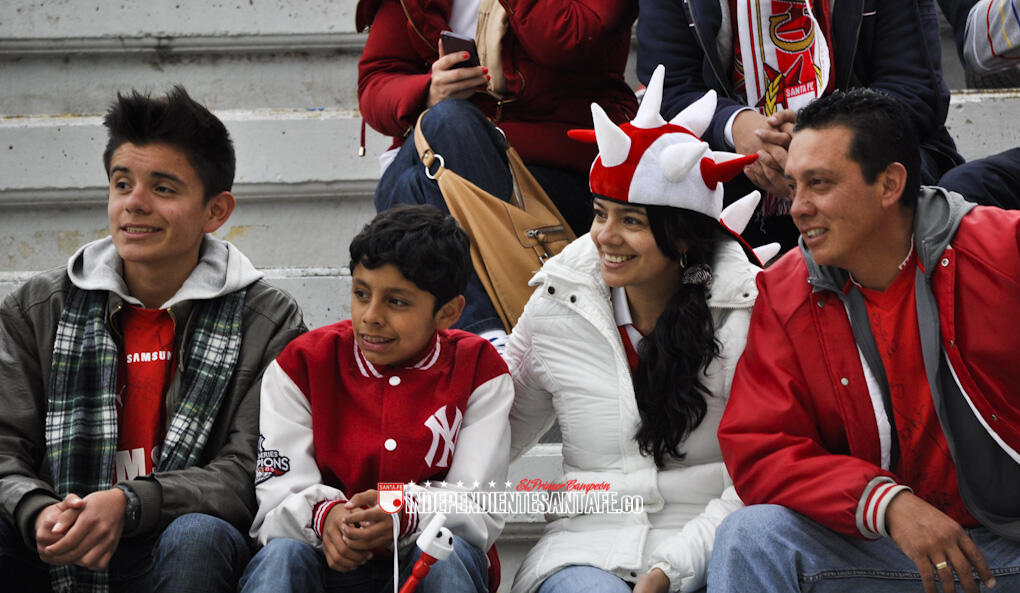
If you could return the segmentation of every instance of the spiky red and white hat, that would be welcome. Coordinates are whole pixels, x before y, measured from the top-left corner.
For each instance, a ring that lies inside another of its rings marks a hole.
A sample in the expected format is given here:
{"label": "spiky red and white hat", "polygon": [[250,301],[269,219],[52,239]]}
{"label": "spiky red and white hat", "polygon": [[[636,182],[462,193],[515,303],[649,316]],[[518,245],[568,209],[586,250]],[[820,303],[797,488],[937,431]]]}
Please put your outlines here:
{"label": "spiky red and white hat", "polygon": [[[724,228],[739,238],[739,234],[747,224],[760,198],[759,192],[752,192],[723,211],[723,182],[731,180],[759,157],[712,150],[700,137],[710,124],[716,105],[716,92],[711,90],[667,123],[659,114],[665,68],[660,64],[654,71],[635,118],[619,126],[614,124],[597,104],[591,103],[594,130],[572,130],[568,133],[573,139],[598,144],[599,152],[590,170],[590,189],[594,195],[629,204],[667,206],[695,211],[720,221]],[[778,246],[767,245],[755,251],[754,255],[764,262],[778,251]]]}

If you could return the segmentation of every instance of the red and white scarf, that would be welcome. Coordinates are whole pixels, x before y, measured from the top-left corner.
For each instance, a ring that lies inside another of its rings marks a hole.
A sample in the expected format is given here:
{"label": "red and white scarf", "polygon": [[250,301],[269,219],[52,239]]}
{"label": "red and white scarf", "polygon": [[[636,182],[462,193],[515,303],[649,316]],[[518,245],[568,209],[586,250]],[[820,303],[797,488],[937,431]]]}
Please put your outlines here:
{"label": "red and white scarf", "polygon": [[810,0],[736,0],[734,18],[739,58],[736,75],[742,74],[748,105],[769,116],[785,108],[796,110],[824,94],[830,83],[830,50],[825,38],[829,28],[829,1],[821,1],[821,24],[815,17]]}

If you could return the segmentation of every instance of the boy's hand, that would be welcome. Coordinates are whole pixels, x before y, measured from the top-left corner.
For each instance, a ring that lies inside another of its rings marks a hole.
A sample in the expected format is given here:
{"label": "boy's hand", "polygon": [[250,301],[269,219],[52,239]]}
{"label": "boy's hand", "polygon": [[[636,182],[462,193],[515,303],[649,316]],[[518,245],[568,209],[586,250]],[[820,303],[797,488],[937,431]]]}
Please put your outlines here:
{"label": "boy's hand", "polygon": [[323,550],[328,564],[331,569],[340,572],[348,572],[359,567],[372,557],[370,553],[351,548],[341,532],[341,528],[346,517],[351,511],[343,505],[338,504],[333,506],[326,518],[322,534]]}
{"label": "boy's hand", "polygon": [[357,550],[369,551],[374,549],[391,547],[392,539],[392,518],[378,506],[378,491],[371,489],[354,495],[344,506],[351,512],[344,519],[342,530],[345,539],[351,547]]}
{"label": "boy's hand", "polygon": [[46,548],[58,542],[74,524],[85,506],[84,500],[74,494],[68,494],[64,500],[46,507],[37,516],[35,522],[36,541],[38,554],[43,561],[51,564],[55,564],[45,552]]}
{"label": "boy's hand", "polygon": [[[82,507],[73,523],[57,541],[40,549],[40,556],[44,562],[60,565],[73,563],[91,570],[100,570],[106,568],[118,546],[123,530],[124,517],[127,501],[124,492],[115,488],[91,493],[82,500]],[[55,524],[53,530],[64,526]],[[62,517],[71,516],[67,513],[61,513]],[[58,504],[70,503],[66,500]]]}

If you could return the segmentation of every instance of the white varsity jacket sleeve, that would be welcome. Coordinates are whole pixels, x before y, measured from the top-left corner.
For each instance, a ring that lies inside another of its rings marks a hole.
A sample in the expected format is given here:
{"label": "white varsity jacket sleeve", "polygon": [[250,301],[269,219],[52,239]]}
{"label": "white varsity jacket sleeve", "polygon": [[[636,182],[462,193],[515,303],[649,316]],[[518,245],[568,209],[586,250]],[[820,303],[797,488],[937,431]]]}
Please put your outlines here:
{"label": "white varsity jacket sleeve", "polygon": [[322,547],[321,537],[313,529],[313,516],[316,505],[321,501],[337,500],[346,501],[346,495],[338,489],[324,485],[314,456],[311,409],[307,398],[275,360],[264,372],[261,389],[260,435],[255,487],[258,510],[249,534],[262,545],[275,538],[286,537],[305,542],[321,551]]}
{"label": "white varsity jacket sleeve", "polygon": [[482,496],[471,497],[471,492],[482,493],[493,490],[503,490],[508,471],[510,434],[508,416],[513,397],[513,385],[509,374],[503,373],[478,386],[469,398],[463,421],[456,440],[456,446],[444,486],[434,483],[427,486],[421,484],[405,485],[405,509],[408,535],[402,540],[402,546],[415,538],[433,517],[435,508],[430,508],[423,498],[430,497],[430,503],[445,497],[454,497],[456,505],[462,512],[448,513],[444,526],[463,539],[485,551],[492,546],[504,526],[504,517],[494,509],[487,508],[487,500]]}

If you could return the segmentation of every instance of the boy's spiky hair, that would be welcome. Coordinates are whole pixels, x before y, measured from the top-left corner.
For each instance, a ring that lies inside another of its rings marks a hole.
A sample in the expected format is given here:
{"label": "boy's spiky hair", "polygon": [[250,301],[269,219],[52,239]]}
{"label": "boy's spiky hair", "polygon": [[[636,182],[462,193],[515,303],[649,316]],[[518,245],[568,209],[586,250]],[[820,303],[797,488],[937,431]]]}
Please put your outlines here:
{"label": "boy's spiky hair", "polygon": [[229,134],[223,123],[205,107],[192,99],[181,85],[175,85],[164,97],[153,98],[134,89],[128,94],[118,93],[117,98],[106,114],[103,121],[109,132],[109,139],[103,155],[104,165],[109,175],[112,154],[125,142],[141,146],[157,143],[170,145],[183,151],[203,183],[204,198],[208,200],[222,192],[231,190],[235,172],[235,151]]}

